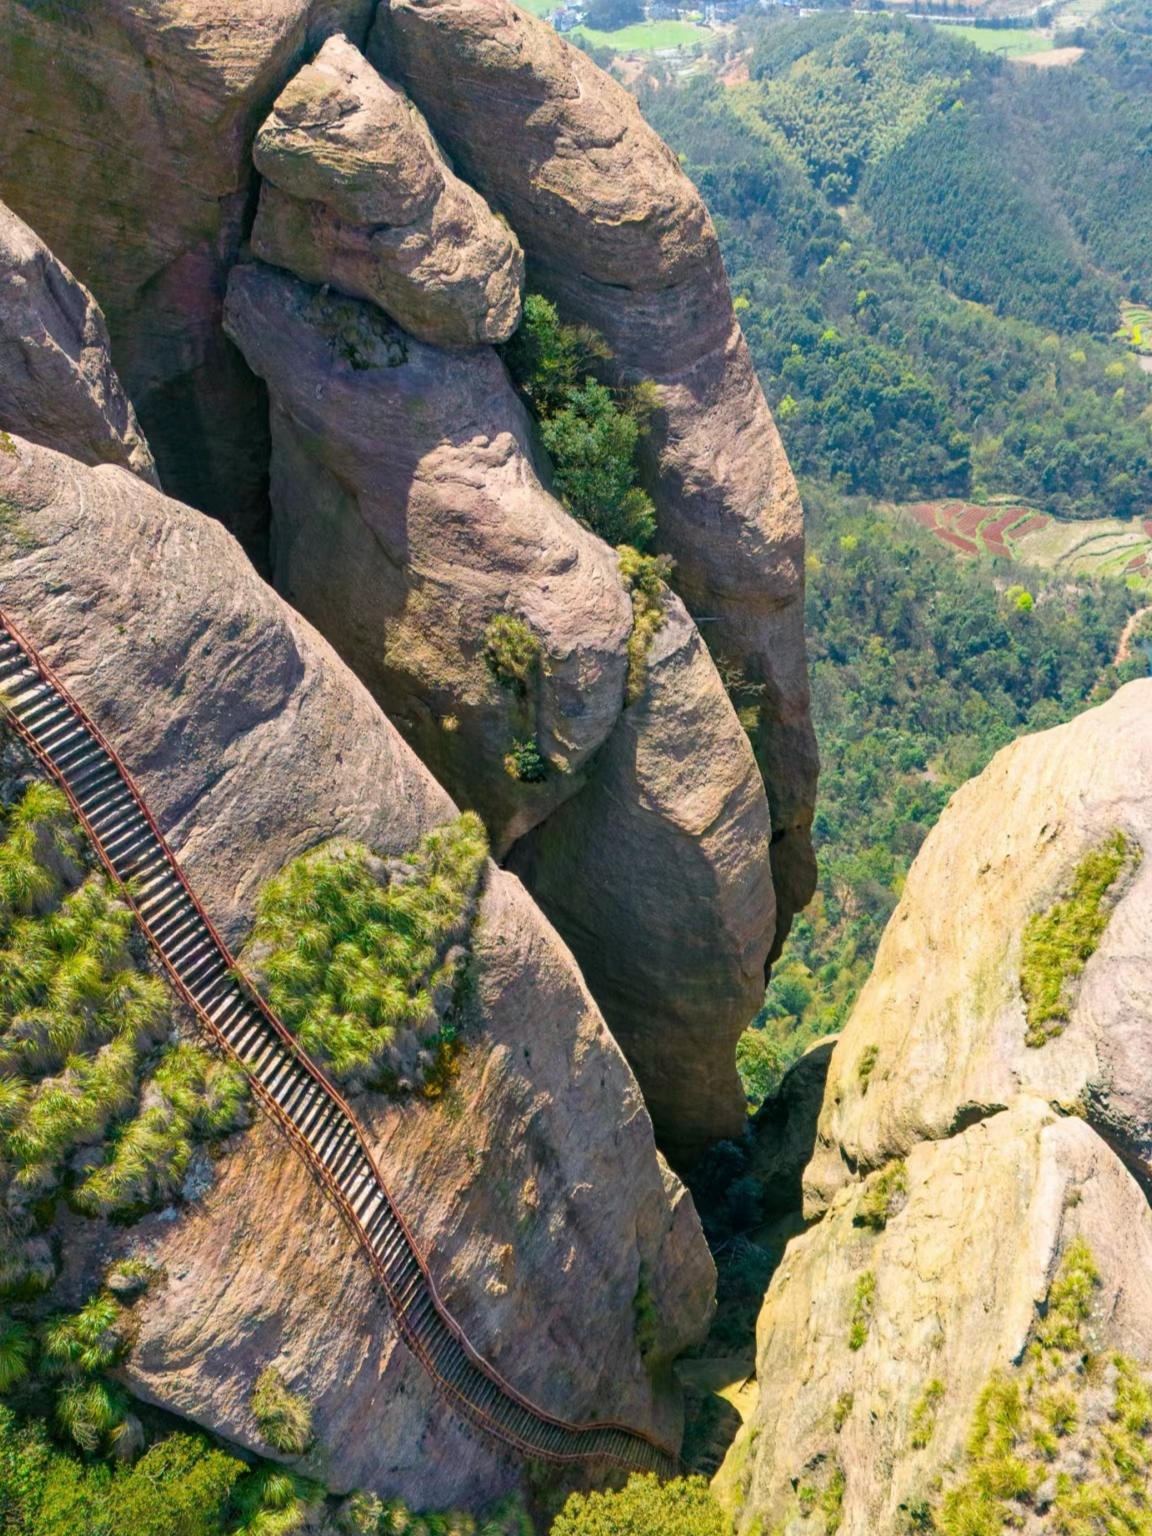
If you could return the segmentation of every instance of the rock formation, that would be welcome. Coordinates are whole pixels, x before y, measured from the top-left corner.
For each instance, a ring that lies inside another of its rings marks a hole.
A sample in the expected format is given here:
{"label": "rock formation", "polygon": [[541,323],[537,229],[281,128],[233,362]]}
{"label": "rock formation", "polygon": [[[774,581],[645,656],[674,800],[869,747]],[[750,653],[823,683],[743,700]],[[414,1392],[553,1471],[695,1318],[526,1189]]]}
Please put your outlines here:
{"label": "rock formation", "polygon": [[[863,993],[831,1056],[815,1154],[804,1176],[806,1214],[820,1222],[790,1246],[771,1284],[757,1332],[758,1409],[730,1451],[718,1484],[740,1531],[817,1532],[833,1510],[841,1536],[890,1536],[930,1524],[944,1501],[977,1497],[965,1481],[985,1393],[1019,1393],[1019,1504],[1035,1530],[1067,1529],[1073,1498],[1096,1497],[1109,1478],[1103,1442],[1129,1371],[1152,1369],[1152,1220],[1145,1195],[1152,1172],[1152,1110],[1148,1074],[1152,815],[1152,682],[1137,682],[1066,726],[1019,740],[955,795],[917,857]],[[1079,1367],[1083,1352],[1129,1357],[1094,1376]],[[1041,1418],[1067,1399],[1071,1416],[1045,1432]],[[1037,1523],[1048,1509],[1066,1524]]]}
{"label": "rock formation", "polygon": [[5,428],[42,445],[57,449],[88,464],[120,463],[153,485],[158,484],[151,451],[139,431],[134,413],[111,364],[109,338],[102,313],[90,294],[52,255],[31,229],[0,203],[0,420]]}
{"label": "rock formation", "polygon": [[341,291],[374,301],[414,337],[442,347],[506,341],[519,321],[523,257],[515,237],[491,213],[481,197],[452,173],[415,108],[386,83],[346,39],[336,36],[290,81],[255,139],[254,162],[264,178],[252,241],[253,253],[314,283],[330,283]]}
{"label": "rock formation", "polygon": [[510,860],[568,941],[642,1085],[662,1145],[676,1160],[687,1161],[714,1139],[742,1134],[747,1110],[735,1066],[735,1042],[761,1004],[766,947],[773,928],[773,899],[768,856],[770,827],[762,785],[748,740],[739,728],[707,651],[678,598],[667,597],[665,622],[651,644],[644,695],[624,713],[597,759],[589,785],[517,844]]}
{"label": "rock formation", "polygon": [[648,477],[659,518],[659,543],[677,559],[676,584],[691,611],[717,621],[715,644],[761,692],[760,755],[772,807],[779,946],[795,911],[810,898],[816,876],[809,835],[817,762],[809,717],[803,634],[803,547],[800,505],[792,475],[732,309],[716,235],[702,202],[670,151],[644,123],[634,99],[546,25],[504,0],[393,0],[379,9],[368,51],[380,72],[403,82],[460,172],[507,216],[528,257],[529,282],[555,298],[565,316],[587,322],[606,336],[623,378],[653,378],[662,403]]}
{"label": "rock formation", "polygon": [[[4,601],[125,758],[207,907],[233,946],[246,936],[260,885],[299,852],[333,836],[357,838],[384,854],[399,854],[454,807],[328,645],[256,576],[220,525],[161,496],[118,467],[90,468],[16,438],[0,460],[0,495],[12,510],[0,533]],[[474,939],[475,1003],[457,1076],[442,1099],[391,1100],[365,1093],[355,1103],[385,1175],[427,1255],[446,1302],[482,1352],[529,1397],[572,1419],[610,1415],[674,1439],[678,1411],[662,1365],[708,1326],[713,1270],[690,1199],[659,1159],[638,1088],[566,949],[512,875],[490,868]],[[128,1251],[146,1252],[167,1270],[167,1283],[136,1305],[139,1330],[125,1378],[143,1396],[264,1452],[248,1404],[255,1376],[273,1362],[311,1395],[320,1445],[310,1464],[336,1488],[365,1484],[423,1504],[478,1501],[514,1483],[517,1469],[482,1438],[466,1434],[431,1394],[426,1378],[397,1339],[364,1263],[290,1147],[262,1119],[231,1142],[199,1200],[126,1229],[57,1212],[66,1264],[60,1299],[80,1298],[107,1262]],[[638,1343],[633,1302],[642,1293],[655,1320]]]}
{"label": "rock formation", "polygon": [[[512,862],[576,952],[594,994],[640,1080],[663,1147],[680,1163],[718,1136],[739,1134],[746,1113],[734,1062],[734,1042],[760,1004],[764,962],[774,927],[767,804],[750,747],[695,627],[675,598],[650,650],[644,695],[624,710],[625,652],[633,616],[613,551],[584,529],[543,489],[532,467],[529,423],[498,359],[488,348],[447,354],[394,330],[372,306],[326,295],[266,267],[244,266],[231,277],[225,324],[252,367],[266,380],[272,404],[276,584],[329,636],[453,795],[486,816],[498,856],[536,826],[531,843],[516,846]],[[484,649],[487,626],[505,612],[527,623],[541,654],[524,689],[501,683]],[[551,767],[543,782],[525,784],[509,774],[505,761],[517,738],[536,739]]]}
{"label": "rock formation", "polygon": [[235,261],[251,215],[251,139],[286,81],[325,37],[339,30],[362,42],[373,11],[373,0],[272,0],[259,6],[192,0],[161,6],[113,0],[95,7],[30,7],[17,0],[0,1],[0,195],[94,294],[107,316],[115,363],[157,459],[167,492],[220,517],[260,559],[267,539],[267,428],[258,386],[220,329],[226,270]]}
{"label": "rock formation", "polygon": [[[611,550],[575,522],[544,489],[531,466],[528,420],[495,353],[485,347],[450,353],[398,332],[374,306],[323,293],[271,268],[248,265],[232,273],[226,312],[228,330],[270,391],[273,435],[274,573],[277,587],[329,637],[426,762],[459,800],[483,813],[499,858],[513,840],[578,788],[589,758],[602,746],[622,709],[632,611]],[[501,613],[525,622],[542,651],[524,691],[501,680],[486,656],[486,631]],[[517,738],[536,738],[552,769],[541,783],[522,783],[503,764]]]}
{"label": "rock formation", "polygon": [[[791,1243],[768,1291],[757,1329],[758,1408],[735,1442],[716,1481],[721,1501],[737,1516],[736,1531],[778,1530],[792,1536],[816,1536],[834,1512],[839,1536],[892,1536],[928,1525],[928,1514],[960,1480],[979,1398],[1000,1372],[1010,1381],[1047,1308],[1062,1261],[1078,1239],[1087,1244],[1101,1281],[1093,1291],[1086,1333],[1095,1352],[1118,1350],[1152,1366],[1152,1216],[1140,1190],[1116,1157],[1081,1120],[1064,1119],[1038,1099],[1024,1096],[1012,1109],[940,1143],[922,1142],[908,1156],[901,1200],[880,1231],[860,1222],[869,1186],[842,1191],[822,1223]],[[1094,1393],[1089,1412],[1107,1423],[1112,1393]],[[1058,1450],[1035,1484],[1072,1468]],[[1080,1480],[1096,1469],[1074,1467]]]}
{"label": "rock formation", "polygon": [[[806,1206],[815,1214],[852,1175],[901,1156],[920,1140],[941,1138],[1026,1092],[1086,1115],[1145,1179],[1152,1175],[1152,1090],[1147,1043],[1152,1037],[1152,959],[1145,941],[1152,915],[1152,860],[1120,880],[1117,905],[1086,968],[1063,1031],[1038,1047],[1028,1044],[1020,975],[1023,937],[1029,917],[1052,906],[1083,856],[1119,829],[1138,847],[1152,848],[1152,681],[1130,683],[1105,705],[1051,731],[1019,739],[955,795],[913,864],[902,898],[881,941],[873,971],[833,1056],[815,1156],[806,1176]],[[873,1062],[863,1081],[860,1068],[866,1052]]]}

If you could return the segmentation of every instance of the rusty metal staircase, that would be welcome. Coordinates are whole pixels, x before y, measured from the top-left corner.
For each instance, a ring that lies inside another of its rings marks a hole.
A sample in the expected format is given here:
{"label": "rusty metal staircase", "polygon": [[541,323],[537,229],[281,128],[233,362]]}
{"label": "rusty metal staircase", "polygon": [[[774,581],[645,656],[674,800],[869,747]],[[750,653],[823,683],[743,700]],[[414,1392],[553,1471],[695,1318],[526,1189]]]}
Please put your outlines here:
{"label": "rusty metal staircase", "polygon": [[478,1355],[442,1303],[423,1256],[392,1199],[353,1114],[337,1090],[248,983],[197,898],[124,764],[67,689],[5,614],[0,611],[0,689],[8,721],[64,791],[108,873],[120,888],[170,979],[212,1041],[245,1070],[256,1098],[289,1138],[355,1234],[386,1297],[400,1335],[454,1413],[527,1457],[562,1463],[599,1461],[670,1477],[676,1469],[676,1456],[641,1432],[615,1423],[570,1424],[535,1407]]}

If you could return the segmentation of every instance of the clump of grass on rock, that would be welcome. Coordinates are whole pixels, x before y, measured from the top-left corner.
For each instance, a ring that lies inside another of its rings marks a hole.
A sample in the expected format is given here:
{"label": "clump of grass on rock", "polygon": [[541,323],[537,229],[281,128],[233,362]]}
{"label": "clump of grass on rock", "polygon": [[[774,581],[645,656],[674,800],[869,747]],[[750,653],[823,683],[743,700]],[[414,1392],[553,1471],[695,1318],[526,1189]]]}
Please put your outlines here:
{"label": "clump of grass on rock", "polygon": [[258,1377],[251,1398],[251,1407],[262,1437],[269,1445],[286,1454],[303,1455],[313,1441],[311,1406],[304,1395],[292,1391],[282,1375],[275,1367],[269,1366]]}
{"label": "clump of grass on rock", "polygon": [[63,1191],[77,1211],[128,1216],[168,1200],[178,1190],[196,1142],[220,1137],[242,1120],[246,1090],[242,1074],[191,1042],[176,1043],[168,986],[148,971],[133,943],[134,916],[104,875],[85,872],[86,848],[61,793],[34,780],[5,814],[0,831],[0,1295],[20,1297],[50,1285],[55,1273],[44,1242],[33,1235],[32,1207]]}
{"label": "clump of grass on rock", "polygon": [[294,860],[262,891],[250,951],[254,965],[266,983],[269,1002],[307,1051],[340,1076],[361,1073],[367,1082],[380,1083],[388,1076],[389,1048],[402,1031],[413,1030],[426,1044],[437,1045],[450,1025],[451,1004],[466,958],[465,948],[488,852],[483,825],[474,813],[465,813],[423,836],[415,851],[401,859],[380,860],[361,844],[328,843]]}
{"label": "clump of grass on rock", "polygon": [[1098,946],[1112,912],[1107,897],[1121,874],[1140,854],[1118,830],[1104,844],[1088,853],[1075,868],[1068,893],[1043,914],[1034,914],[1025,928],[1020,978],[1027,1019],[1026,1044],[1038,1048],[1061,1033],[1069,1017],[1072,985]]}

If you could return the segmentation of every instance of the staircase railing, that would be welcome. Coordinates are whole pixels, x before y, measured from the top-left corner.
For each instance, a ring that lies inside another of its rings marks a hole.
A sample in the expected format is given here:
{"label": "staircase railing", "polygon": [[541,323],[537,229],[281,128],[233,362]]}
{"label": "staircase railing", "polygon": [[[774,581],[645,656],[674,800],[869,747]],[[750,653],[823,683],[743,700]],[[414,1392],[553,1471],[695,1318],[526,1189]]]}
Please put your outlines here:
{"label": "staircase railing", "polygon": [[442,1301],[423,1255],[392,1197],[352,1111],[327,1075],[312,1061],[242,972],[187,879],[126,766],[85,711],[8,615],[0,610],[0,689],[9,723],[63,790],[105,868],[133,912],[177,991],[214,1044],[246,1070],[255,1097],[295,1147],[358,1240],[385,1295],[400,1336],[455,1414],[526,1456],[553,1462],[601,1461],[629,1469],[674,1474],[677,1457],[644,1432],[614,1422],[570,1423],[535,1406],[478,1354]]}

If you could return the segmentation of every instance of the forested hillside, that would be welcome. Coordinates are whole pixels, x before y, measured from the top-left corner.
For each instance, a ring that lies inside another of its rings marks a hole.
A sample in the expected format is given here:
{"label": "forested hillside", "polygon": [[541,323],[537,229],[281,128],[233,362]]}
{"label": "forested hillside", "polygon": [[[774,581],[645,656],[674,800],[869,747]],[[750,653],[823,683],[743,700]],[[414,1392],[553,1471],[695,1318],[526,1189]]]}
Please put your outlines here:
{"label": "forested hillside", "polygon": [[1065,517],[1146,516],[1152,511],[1152,387],[1117,331],[1122,301],[1152,294],[1152,119],[1145,6],[1110,13],[1115,23],[1082,39],[1087,51],[1075,70],[1016,68],[940,28],[842,11],[745,29],[749,81],[726,87],[710,72],[673,84],[656,69],[639,89],[644,113],[680,154],[718,222],[740,317],[804,492],[809,547],[807,625],[822,779],[815,831],[821,871],[818,897],[797,923],[770,985],[760,1029],[746,1034],[741,1050],[744,1081],[757,1098],[806,1043],[845,1023],[916,851],[954,789],[1016,735],[1064,720],[1147,668],[1142,652],[1118,671],[1111,665],[1124,620],[1144,599],[1119,583],[1071,583],[1001,562],[960,563],[918,530],[893,520],[877,503],[938,495],[1018,495]]}
{"label": "forested hillside", "polygon": [[750,82],[726,89],[712,76],[640,87],[643,111],[683,158],[718,222],[742,321],[795,467],[849,492],[893,497],[1001,493],[1034,499],[1063,516],[1133,515],[1152,502],[1151,387],[1132,355],[1113,339],[1121,299],[1146,294],[1152,257],[1152,100],[1127,88],[1142,56],[1129,34],[1103,34],[1074,70],[1025,71],[981,52],[945,31],[891,18],[838,13],[768,26],[750,56]]}

